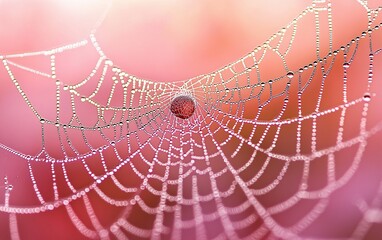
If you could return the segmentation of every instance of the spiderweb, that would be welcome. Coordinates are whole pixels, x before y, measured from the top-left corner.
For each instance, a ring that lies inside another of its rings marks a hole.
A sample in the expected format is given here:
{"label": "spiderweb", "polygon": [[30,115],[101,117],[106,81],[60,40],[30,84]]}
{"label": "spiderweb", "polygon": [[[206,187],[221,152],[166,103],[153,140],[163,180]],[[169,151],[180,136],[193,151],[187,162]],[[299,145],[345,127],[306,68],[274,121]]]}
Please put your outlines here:
{"label": "spiderweb", "polygon": [[[287,25],[245,56],[219,70],[183,81],[166,83],[147,80],[130,74],[117,66],[105,55],[97,40],[95,31],[85,40],[50,50],[0,56],[4,69],[0,78],[14,85],[29,114],[33,114],[34,124],[42,138],[37,151],[21,151],[4,142],[0,144],[3,168],[5,174],[3,190],[5,198],[0,202],[1,222],[6,238],[16,239],[29,237],[22,218],[45,215],[49,223],[55,216],[75,227],[70,233],[76,238],[115,239],[270,239],[329,238],[334,237],[359,239],[379,236],[378,226],[382,221],[382,180],[376,175],[365,180],[374,186],[372,194],[348,193],[345,212],[353,212],[350,223],[346,223],[348,215],[337,218],[345,223],[346,231],[326,232],[319,227],[331,218],[338,219],[330,213],[341,192],[348,187],[357,191],[358,174],[365,174],[364,161],[378,167],[367,153],[368,142],[374,137],[381,136],[382,122],[377,107],[379,90],[376,86],[380,65],[381,7],[371,8],[366,1],[356,1],[362,8],[367,20],[365,30],[341,46],[333,46],[332,3],[324,1],[315,1]],[[87,76],[76,83],[66,82],[60,78],[60,59],[70,58],[77,51],[89,55],[93,65]],[[299,49],[294,40],[307,33],[299,31],[299,25],[311,22],[314,29],[312,44],[314,51],[306,53],[309,64],[298,66],[288,57]],[[171,103],[177,96],[185,96],[194,100],[195,112],[187,119],[177,118],[170,110]],[[40,100],[38,94],[34,94],[30,82],[36,79],[42,79],[38,87],[51,94],[51,98]],[[24,182],[17,181],[7,169],[6,163],[10,159],[15,163]],[[44,62],[44,66],[32,67],[27,63],[31,60]],[[270,60],[274,69],[265,67]],[[327,21],[327,28],[323,29],[323,21]],[[48,110],[55,109],[53,116]]]}

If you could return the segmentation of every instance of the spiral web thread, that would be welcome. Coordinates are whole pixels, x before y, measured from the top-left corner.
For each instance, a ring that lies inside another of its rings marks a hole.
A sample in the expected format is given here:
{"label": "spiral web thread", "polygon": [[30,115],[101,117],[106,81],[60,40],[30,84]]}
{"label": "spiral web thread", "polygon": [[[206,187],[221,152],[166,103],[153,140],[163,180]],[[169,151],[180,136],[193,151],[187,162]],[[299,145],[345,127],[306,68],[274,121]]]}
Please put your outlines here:
{"label": "spiral web thread", "polygon": [[[1,143],[1,150],[15,155],[28,169],[36,203],[26,206],[12,205],[12,192],[18,188],[5,178],[5,199],[0,206],[1,214],[8,214],[10,234],[13,239],[22,238],[17,219],[26,214],[39,214],[65,208],[67,217],[84,237],[106,239],[149,238],[153,239],[168,238],[178,239],[187,238],[186,231],[194,231],[194,235],[201,239],[239,239],[284,238],[298,239],[325,211],[334,192],[347,184],[356,173],[364,154],[368,139],[382,130],[382,121],[368,128],[369,107],[377,93],[373,92],[374,70],[381,49],[375,48],[374,39],[382,24],[376,21],[382,8],[370,9],[365,1],[359,1],[368,17],[368,29],[338,49],[332,49],[331,2],[315,1],[307,9],[263,44],[244,57],[214,72],[179,82],[167,83],[150,81],[130,75],[116,66],[106,57],[98,43],[94,30],[88,39],[52,50],[0,56],[8,76],[41,126],[42,149],[38,154],[29,155]],[[90,46],[98,55],[96,65],[84,80],[72,85],[64,84],[56,74],[56,60],[63,54]],[[28,97],[15,71],[26,71],[56,84],[56,118],[45,117]],[[316,31],[316,60],[300,68],[290,69],[287,58],[293,46],[295,36],[299,33],[298,25],[310,16],[314,16]],[[363,239],[373,225],[382,222],[381,200],[382,196],[382,182],[372,202],[360,201],[355,203],[362,216],[350,238]],[[363,94],[349,97],[348,90],[353,80],[350,72],[360,54],[359,47],[369,46],[368,57],[369,69],[362,80]],[[193,98],[196,104],[195,114],[186,120],[176,118],[169,110],[172,98],[184,94]],[[300,172],[298,183],[290,196],[276,203],[266,204],[260,198],[280,190],[280,185],[291,180],[288,176]],[[263,79],[260,69],[268,54],[275,54],[279,59],[286,74],[272,79]],[[331,146],[321,147],[319,132],[325,129],[320,122],[321,118],[337,115],[335,140]],[[319,189],[310,190],[309,181],[312,164],[318,161],[326,162],[325,176],[326,184]],[[278,215],[286,213],[306,200],[312,201],[312,205],[300,218],[286,224],[277,220]],[[17,63],[18,58],[32,58],[38,56],[50,59],[51,72],[49,73]],[[329,52],[320,52],[320,18],[321,13],[327,13],[329,30]],[[55,127],[62,157],[53,157],[46,145],[46,129],[50,127]],[[107,223],[98,217],[95,200],[120,211],[119,218]],[[328,81],[340,81],[339,88],[329,90],[335,94],[341,94],[341,102],[329,107],[322,106],[326,96]],[[355,149],[351,162],[341,175],[336,172],[338,153],[351,148]],[[349,112],[358,107],[362,110],[358,112],[359,122],[354,136],[347,136],[345,124]],[[96,111],[94,124],[84,124],[77,109],[82,104]],[[49,186],[41,186],[42,178],[35,174],[36,165],[49,167]],[[71,107],[70,121],[61,120],[61,107],[66,104]],[[97,100],[97,96],[108,83],[111,87],[106,101]],[[341,78],[330,78],[333,67],[341,65]],[[85,173],[86,183],[78,183],[72,165],[78,172]],[[285,153],[282,148],[286,133],[293,146]],[[95,82],[95,89],[89,94],[84,94],[82,89]],[[148,219],[146,225],[134,222],[138,215]],[[73,206],[77,202],[83,202],[85,215]],[[89,133],[97,135],[101,140],[93,145]],[[261,180],[269,175],[268,168],[273,169],[272,180]],[[319,86],[316,96],[309,91],[315,84]],[[42,188],[49,188],[54,197],[46,195]],[[63,102],[62,95],[68,95],[71,102]],[[112,99],[118,94],[120,100],[117,105]],[[307,126],[310,136],[301,130]],[[262,116],[272,111],[272,118]],[[309,96],[309,103],[304,103],[305,96]],[[310,103],[312,110],[304,111]],[[102,167],[95,167],[95,162]]]}

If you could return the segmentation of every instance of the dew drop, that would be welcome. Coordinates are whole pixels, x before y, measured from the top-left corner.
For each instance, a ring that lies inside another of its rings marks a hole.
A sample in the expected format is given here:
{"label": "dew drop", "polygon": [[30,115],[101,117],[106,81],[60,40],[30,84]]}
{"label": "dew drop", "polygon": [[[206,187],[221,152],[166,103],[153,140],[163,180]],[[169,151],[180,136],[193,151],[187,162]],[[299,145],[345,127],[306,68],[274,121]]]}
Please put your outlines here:
{"label": "dew drop", "polygon": [[10,191],[13,189],[13,185],[10,185],[6,186],[6,189]]}
{"label": "dew drop", "polygon": [[349,68],[350,66],[351,65],[347,62],[346,61],[343,65],[344,68]]}
{"label": "dew drop", "polygon": [[366,102],[370,102],[371,100],[371,95],[368,93],[366,93],[363,97],[363,101]]}
{"label": "dew drop", "polygon": [[111,60],[107,59],[106,61],[105,59],[105,64],[109,66],[112,66],[113,64],[113,62]]}
{"label": "dew drop", "polygon": [[291,71],[287,73],[287,77],[290,79],[294,77],[294,73]]}
{"label": "dew drop", "polygon": [[120,68],[116,67],[113,67],[112,70],[112,72],[116,72],[119,73],[121,71]]}

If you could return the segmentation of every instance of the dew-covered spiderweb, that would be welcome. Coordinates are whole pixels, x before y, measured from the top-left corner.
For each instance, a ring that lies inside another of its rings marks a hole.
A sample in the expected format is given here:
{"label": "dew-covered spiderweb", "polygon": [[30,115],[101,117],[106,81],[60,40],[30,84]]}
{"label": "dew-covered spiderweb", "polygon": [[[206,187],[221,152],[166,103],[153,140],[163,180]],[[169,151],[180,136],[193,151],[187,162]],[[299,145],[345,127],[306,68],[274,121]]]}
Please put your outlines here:
{"label": "dew-covered spiderweb", "polygon": [[[0,192],[4,197],[0,199],[1,239],[41,239],[47,236],[31,230],[31,218],[44,218],[44,228],[53,228],[65,222],[67,236],[51,234],[56,239],[221,239],[378,238],[382,233],[382,187],[378,143],[382,139],[381,92],[382,6],[369,6],[367,1],[353,0],[359,7],[359,14],[364,16],[363,31],[337,46],[331,42],[336,31],[333,22],[336,1],[315,1],[261,45],[241,58],[213,72],[177,82],[156,82],[135,76],[114,65],[98,43],[95,29],[85,40],[56,48],[34,52],[1,55],[2,67],[0,74],[2,84],[12,85],[25,109],[1,108],[2,117],[7,119],[7,111],[20,111],[32,120],[40,140],[29,144],[38,147],[39,151],[20,150],[7,142],[0,142],[1,166],[4,179]],[[79,53],[87,55],[93,66],[84,79],[76,79],[75,85],[60,78],[60,74],[71,71],[63,62]],[[298,65],[290,59],[293,54],[305,55],[305,65]],[[10,160],[18,171],[7,171]],[[310,32],[300,30],[303,24],[310,25]],[[297,45],[295,40],[303,38],[306,46]],[[32,82],[40,78],[38,87]],[[47,97],[40,98],[42,92],[47,93]]]}

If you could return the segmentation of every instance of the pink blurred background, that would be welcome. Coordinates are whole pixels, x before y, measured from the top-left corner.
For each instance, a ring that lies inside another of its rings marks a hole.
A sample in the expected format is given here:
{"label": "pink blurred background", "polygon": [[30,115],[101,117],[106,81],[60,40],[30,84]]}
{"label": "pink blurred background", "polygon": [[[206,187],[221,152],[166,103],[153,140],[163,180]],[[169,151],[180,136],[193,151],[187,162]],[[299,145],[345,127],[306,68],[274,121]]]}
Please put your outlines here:
{"label": "pink blurred background", "polygon": [[[148,0],[142,1],[135,0],[127,1],[114,1],[109,13],[95,34],[105,54],[119,67],[129,73],[145,79],[168,82],[182,80],[213,71],[243,56],[265,41],[273,34],[285,26],[311,3],[307,1],[291,1],[275,0],[258,2],[248,0],[232,1],[192,0],[178,1],[171,0],[161,1]],[[93,0],[81,1],[67,0],[54,1],[35,0],[31,1],[0,1],[0,55],[50,49],[86,39],[107,5],[107,1]],[[370,139],[360,168],[349,183],[331,196],[329,207],[315,223],[304,232],[304,236],[337,237],[348,236],[361,216],[354,204],[358,198],[372,199],[381,180],[380,145],[382,136],[380,132]],[[0,67],[0,109],[2,116],[0,120],[0,143],[27,154],[35,154],[41,149],[41,124],[31,112],[13,86],[4,69]],[[82,238],[69,220],[62,206],[54,211],[36,215],[22,215],[18,217],[21,239],[78,239]],[[337,49],[367,28],[366,12],[357,1],[337,0],[333,2],[333,48]],[[37,204],[25,162],[5,151],[0,150],[0,176],[7,176],[13,187],[10,204],[23,206]],[[50,79],[38,78],[32,74],[19,71],[17,75],[31,100],[46,119],[55,119],[55,83]],[[64,84],[74,84],[79,82],[95,64],[95,52],[87,48],[68,54],[57,60],[57,75]],[[310,19],[297,27],[299,32],[287,60],[293,71],[315,60],[314,23]],[[366,79],[364,75],[367,70],[368,43],[363,41],[358,54],[364,56],[351,71],[352,85],[348,93],[355,98],[363,95]],[[377,95],[370,105],[370,127],[382,119],[380,108],[382,83],[376,80],[373,87]],[[318,135],[332,146],[338,126],[338,117],[323,120],[322,126],[328,126]],[[114,220],[121,214],[121,210],[111,209],[96,201],[99,210],[98,215],[106,225]],[[263,80],[286,74],[285,70],[273,63],[272,59],[263,65]],[[49,59],[42,57],[20,59],[19,63],[49,71]],[[355,137],[360,118],[357,108],[346,124],[349,137]],[[338,156],[338,168],[349,169],[349,163],[354,157],[354,149],[349,149]],[[42,188],[49,188],[49,179],[44,184],[44,178],[50,176],[49,165],[35,166]],[[8,215],[0,212],[0,239],[9,239]],[[338,89],[334,81],[333,88],[322,104],[330,108],[337,105]],[[323,17],[324,24],[321,34],[320,57],[326,55],[329,48],[328,35]],[[320,180],[327,177],[325,167],[317,164],[317,170],[312,172],[312,185],[320,185]],[[279,195],[259,198],[265,206],[275,202],[290,191],[283,185],[285,189],[278,190]],[[280,222],[288,222],[288,218],[300,218],[307,210],[302,207],[279,217]],[[78,111],[85,123],[92,122],[95,113],[85,105]],[[47,139],[52,139],[51,147],[53,155],[60,156],[54,137],[54,129],[46,128]],[[342,65],[337,65],[331,72],[335,77],[343,72]],[[382,47],[381,33],[377,33],[374,48]],[[285,136],[280,137],[285,143],[280,150],[294,144]],[[376,239],[382,233],[378,229],[372,231],[368,237]],[[380,67],[376,67],[374,74],[378,80],[382,74]],[[292,176],[287,183],[293,186],[299,183]],[[85,215],[80,203],[75,204],[76,210]],[[307,96],[305,100],[307,108],[314,105]],[[378,1],[369,1],[369,6],[376,8]],[[311,91],[318,91],[320,84],[316,83]],[[381,59],[376,58],[375,65],[381,67]],[[75,177],[76,167],[75,163],[71,168]],[[63,115],[71,113],[69,108],[63,111]],[[295,164],[296,172],[302,167]],[[84,177],[83,182],[92,181]],[[63,99],[70,100],[64,93]]]}

